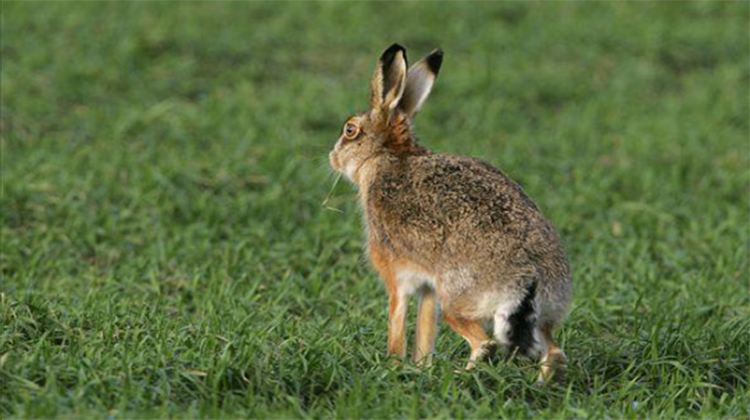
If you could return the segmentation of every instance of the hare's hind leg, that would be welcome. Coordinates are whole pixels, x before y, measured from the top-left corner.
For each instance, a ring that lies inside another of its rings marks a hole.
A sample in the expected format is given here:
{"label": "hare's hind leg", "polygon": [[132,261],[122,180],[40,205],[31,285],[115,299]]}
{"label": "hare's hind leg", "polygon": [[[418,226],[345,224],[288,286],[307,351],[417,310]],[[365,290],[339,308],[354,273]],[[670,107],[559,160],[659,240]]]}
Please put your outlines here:
{"label": "hare's hind leg", "polygon": [[469,344],[471,348],[471,352],[470,359],[466,367],[467,370],[472,369],[476,364],[479,361],[489,354],[493,343],[488,337],[482,325],[481,321],[464,318],[454,313],[445,311],[445,319],[448,324],[453,330],[464,338]]}
{"label": "hare's hind leg", "polygon": [[539,382],[545,382],[551,379],[559,380],[563,379],[566,370],[567,360],[565,353],[557,346],[552,337],[552,325],[545,325],[540,328],[541,335],[541,339],[545,342],[544,349],[541,359],[541,371],[539,377]]}

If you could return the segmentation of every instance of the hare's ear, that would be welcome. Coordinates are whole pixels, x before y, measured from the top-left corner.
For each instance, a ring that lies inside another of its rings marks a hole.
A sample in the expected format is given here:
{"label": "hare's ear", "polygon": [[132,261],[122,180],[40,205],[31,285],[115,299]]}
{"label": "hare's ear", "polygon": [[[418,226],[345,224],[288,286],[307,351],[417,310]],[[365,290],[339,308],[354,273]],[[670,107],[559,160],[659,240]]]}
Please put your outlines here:
{"label": "hare's ear", "polygon": [[413,65],[408,71],[405,90],[400,105],[401,109],[411,118],[419,110],[431,91],[440,69],[443,59],[443,52],[439,49],[435,49],[423,59]]}
{"label": "hare's ear", "polygon": [[373,109],[385,111],[389,114],[398,105],[404,92],[406,81],[407,66],[405,49],[401,46],[397,44],[393,44],[383,52],[379,60],[371,82],[371,91],[370,104]]}

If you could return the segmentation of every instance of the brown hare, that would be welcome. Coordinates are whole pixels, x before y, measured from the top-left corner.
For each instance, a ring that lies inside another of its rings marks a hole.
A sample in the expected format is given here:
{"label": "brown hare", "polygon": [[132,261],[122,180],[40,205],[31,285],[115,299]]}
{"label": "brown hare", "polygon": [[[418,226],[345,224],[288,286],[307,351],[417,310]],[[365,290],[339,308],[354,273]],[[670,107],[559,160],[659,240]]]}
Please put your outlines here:
{"label": "brown hare", "polygon": [[[419,293],[419,302],[414,359],[421,363],[429,363],[436,335],[438,314],[441,310],[448,325],[470,344],[471,352],[468,368],[484,357],[495,343],[513,353],[541,359],[541,380],[565,369],[566,357],[553,340],[552,331],[564,318],[571,294],[571,278],[567,258],[556,230],[518,185],[501,171],[482,161],[473,158],[433,153],[419,144],[413,132],[412,119],[429,94],[441,67],[443,54],[438,48],[408,69],[405,49],[395,43],[381,54],[371,84],[370,110],[347,119],[341,135],[329,157],[331,166],[357,186],[359,200],[363,209],[370,261],[383,279],[389,294],[388,354],[403,357],[406,353],[404,324],[410,294]],[[494,341],[488,337],[486,330],[491,330]]]}

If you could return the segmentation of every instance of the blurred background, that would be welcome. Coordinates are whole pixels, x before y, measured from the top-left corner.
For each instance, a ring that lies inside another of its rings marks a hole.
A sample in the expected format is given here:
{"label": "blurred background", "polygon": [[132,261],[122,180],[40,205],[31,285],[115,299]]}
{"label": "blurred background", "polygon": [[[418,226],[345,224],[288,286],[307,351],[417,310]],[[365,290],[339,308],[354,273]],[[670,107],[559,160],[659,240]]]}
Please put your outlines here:
{"label": "blurred background", "polygon": [[[748,2],[502,2],[309,2],[2,2],[2,230],[0,316],[1,413],[15,417],[102,416],[404,417],[673,416],[741,417],[748,415],[748,305],[749,71]],[[463,341],[443,327],[435,367],[422,373],[385,362],[386,294],[363,257],[363,237],[354,189],[341,182],[329,202],[343,214],[320,206],[334,181],[326,159],[347,116],[366,107],[370,77],[379,53],[394,41],[406,46],[411,63],[438,46],[446,52],[440,78],[415,124],[421,143],[435,151],[471,155],[492,162],[520,183],[562,233],[573,266],[576,299],[560,338],[571,360],[569,382],[561,388],[534,388],[531,362],[491,363],[465,375],[453,373],[469,354]]]}

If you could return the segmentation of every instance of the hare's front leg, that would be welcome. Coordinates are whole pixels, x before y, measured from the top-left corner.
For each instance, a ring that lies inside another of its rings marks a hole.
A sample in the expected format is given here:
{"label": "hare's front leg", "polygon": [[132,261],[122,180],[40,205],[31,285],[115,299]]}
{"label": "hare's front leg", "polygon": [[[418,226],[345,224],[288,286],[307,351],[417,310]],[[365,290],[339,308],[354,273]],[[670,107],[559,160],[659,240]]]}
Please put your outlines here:
{"label": "hare's front leg", "polygon": [[405,357],[406,353],[405,336],[405,320],[408,307],[408,295],[402,293],[396,288],[389,289],[389,310],[388,333],[388,355],[391,356]]}
{"label": "hare's front leg", "polygon": [[369,245],[369,251],[371,262],[382,278],[384,282],[389,295],[388,344],[388,348],[387,355],[392,356],[405,357],[406,353],[405,336],[405,329],[404,327],[406,315],[408,308],[408,294],[399,288],[393,264],[393,259],[391,255],[382,248],[376,242],[371,241]]}
{"label": "hare's front leg", "polygon": [[415,346],[415,350],[413,356],[414,361],[421,365],[429,366],[431,362],[437,330],[437,320],[439,307],[436,293],[432,288],[424,287],[421,291],[418,310]]}

